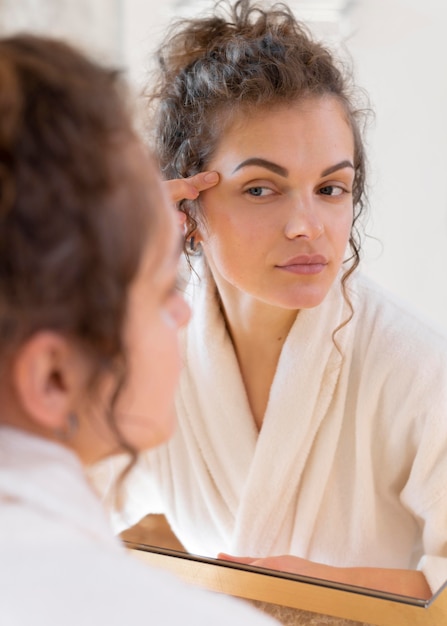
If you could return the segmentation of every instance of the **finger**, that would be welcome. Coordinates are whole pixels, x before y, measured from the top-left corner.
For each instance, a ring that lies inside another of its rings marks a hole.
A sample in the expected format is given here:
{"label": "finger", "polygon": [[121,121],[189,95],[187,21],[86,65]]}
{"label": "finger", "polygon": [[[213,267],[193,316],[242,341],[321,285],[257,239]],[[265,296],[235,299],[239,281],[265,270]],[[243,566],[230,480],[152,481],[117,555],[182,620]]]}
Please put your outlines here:
{"label": "finger", "polygon": [[193,200],[198,197],[199,193],[195,186],[190,184],[187,179],[175,179],[173,180],[165,181],[164,186],[165,184],[166,189],[171,200],[174,204],[184,199],[188,199]]}
{"label": "finger", "polygon": [[200,192],[210,188],[216,185],[219,181],[219,174],[215,171],[209,171],[207,172],[202,172],[198,174],[187,179],[190,184],[193,184],[196,189]]}
{"label": "finger", "polygon": [[219,553],[217,557],[219,559],[228,561],[241,563],[246,564],[252,564],[255,560],[257,560],[252,557],[240,557],[229,555],[225,553]]}
{"label": "finger", "polygon": [[267,557],[254,560],[251,564],[254,566],[270,569],[288,572],[298,574],[306,572],[309,562],[301,558],[288,555],[281,556]]}
{"label": "finger", "polygon": [[218,183],[219,177],[218,172],[203,172],[186,179],[176,179],[165,181],[165,185],[172,202],[175,203],[179,202],[184,199],[193,200],[197,198],[200,192],[213,186]]}

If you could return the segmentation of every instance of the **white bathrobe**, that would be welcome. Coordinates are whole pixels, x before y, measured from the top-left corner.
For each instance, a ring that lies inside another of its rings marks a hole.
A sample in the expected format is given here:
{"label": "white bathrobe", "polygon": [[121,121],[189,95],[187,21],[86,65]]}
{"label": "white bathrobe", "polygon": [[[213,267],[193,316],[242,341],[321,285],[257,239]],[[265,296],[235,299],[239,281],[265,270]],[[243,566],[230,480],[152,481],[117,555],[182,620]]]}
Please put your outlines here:
{"label": "white bathrobe", "polygon": [[99,501],[85,478],[83,469],[74,454],[64,447],[8,427],[0,427],[0,623],[4,626],[126,626],[194,624],[200,626],[238,624],[257,626],[274,626],[275,622],[239,601],[205,592],[182,583],[168,574],[144,565],[129,555],[114,536]]}
{"label": "white bathrobe", "polygon": [[235,354],[216,299],[213,279],[199,269],[201,280],[193,279],[187,290],[194,317],[182,336],[184,364],[177,400],[178,430],[171,442],[144,456],[128,482],[129,499],[123,515],[127,526],[149,512],[164,512],[176,534],[190,552],[214,556],[220,551],[250,557],[290,554],[337,566],[362,566],[422,569],[434,591],[447,579],[447,340],[366,278],[357,275],[349,284],[354,317],[333,336],[333,332],[350,314],[337,282],[321,306],[299,312],[282,350],[260,433],[254,425]]}

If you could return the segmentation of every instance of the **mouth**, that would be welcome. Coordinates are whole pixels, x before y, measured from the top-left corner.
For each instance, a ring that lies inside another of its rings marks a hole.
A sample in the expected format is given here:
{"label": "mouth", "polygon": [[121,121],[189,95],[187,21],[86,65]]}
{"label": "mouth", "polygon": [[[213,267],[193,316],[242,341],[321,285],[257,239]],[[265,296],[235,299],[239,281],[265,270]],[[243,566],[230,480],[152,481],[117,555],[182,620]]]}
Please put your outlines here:
{"label": "mouth", "polygon": [[283,263],[277,265],[276,268],[296,274],[307,275],[313,275],[321,273],[325,269],[328,264],[328,260],[322,255],[317,254],[313,255],[304,254],[292,258]]}

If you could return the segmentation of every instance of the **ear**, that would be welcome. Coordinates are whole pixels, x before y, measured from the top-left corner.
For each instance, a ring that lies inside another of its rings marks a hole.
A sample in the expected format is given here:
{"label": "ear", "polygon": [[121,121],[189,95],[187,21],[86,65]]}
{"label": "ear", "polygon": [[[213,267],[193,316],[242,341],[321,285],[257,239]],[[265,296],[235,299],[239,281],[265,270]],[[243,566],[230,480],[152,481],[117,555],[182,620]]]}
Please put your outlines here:
{"label": "ear", "polygon": [[[194,238],[195,244],[203,242],[203,233],[202,231],[204,227],[203,217],[200,221],[200,223],[196,220],[192,221],[190,217],[187,214],[186,221],[186,228],[185,226],[186,231],[193,227],[193,229],[189,235],[188,242],[188,246],[189,244],[190,238]],[[193,202],[198,202],[197,200]]]}
{"label": "ear", "polygon": [[74,356],[74,347],[71,342],[60,334],[49,331],[43,331],[35,334],[21,346],[15,356],[12,368],[12,382],[17,401],[22,411],[34,424],[49,430],[62,430],[66,428],[68,414],[75,409],[72,403],[78,395],[76,369],[76,360]]}
{"label": "ear", "polygon": [[191,233],[188,240],[188,246],[192,245],[191,244],[191,240],[193,237],[195,245],[196,244],[204,242],[203,241],[203,236],[201,230],[201,228],[197,225],[196,227]]}
{"label": "ear", "polygon": [[201,243],[202,243],[203,239],[202,235],[199,229],[197,227],[192,236],[193,236],[196,244]]}

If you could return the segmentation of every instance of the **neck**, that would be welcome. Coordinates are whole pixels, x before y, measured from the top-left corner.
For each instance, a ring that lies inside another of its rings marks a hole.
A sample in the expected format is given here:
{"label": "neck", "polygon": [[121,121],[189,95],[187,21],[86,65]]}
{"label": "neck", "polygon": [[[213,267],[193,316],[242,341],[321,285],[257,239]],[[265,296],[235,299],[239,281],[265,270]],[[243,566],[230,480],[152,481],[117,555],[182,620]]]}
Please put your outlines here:
{"label": "neck", "polygon": [[236,350],[238,353],[245,350],[265,348],[269,347],[280,351],[297,315],[297,310],[280,309],[264,303],[244,294],[236,303],[219,290],[223,312],[229,332]]}
{"label": "neck", "polygon": [[236,289],[218,277],[215,277],[224,317],[234,347],[251,410],[257,427],[261,428],[268,401],[270,391],[283,345],[297,315],[297,311],[280,308],[261,301]]}
{"label": "neck", "polygon": [[296,318],[298,311],[279,307],[263,301],[238,289],[228,282],[208,264],[208,268],[216,285],[227,327],[236,350],[238,351],[252,347],[257,348],[261,346],[282,346]]}

